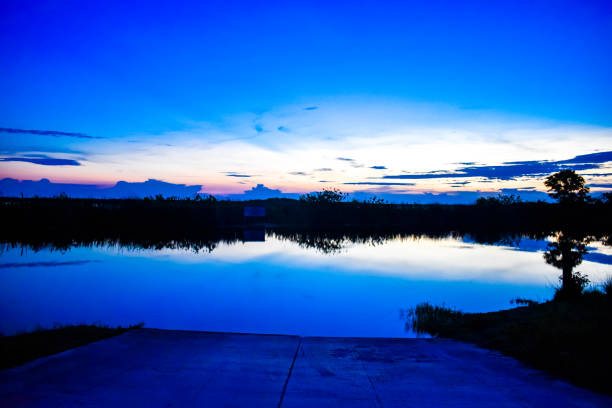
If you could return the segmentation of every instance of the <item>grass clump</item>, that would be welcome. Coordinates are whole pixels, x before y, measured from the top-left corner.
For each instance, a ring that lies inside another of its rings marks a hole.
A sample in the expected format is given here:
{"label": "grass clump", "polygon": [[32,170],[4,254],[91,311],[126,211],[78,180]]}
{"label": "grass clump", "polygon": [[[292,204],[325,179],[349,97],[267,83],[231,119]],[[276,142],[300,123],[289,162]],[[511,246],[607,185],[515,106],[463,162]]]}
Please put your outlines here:
{"label": "grass clump", "polygon": [[612,366],[612,348],[609,343],[612,336],[612,297],[599,291],[588,291],[574,299],[556,299],[548,302],[488,313],[462,313],[451,309],[423,304],[418,306],[412,310],[414,317],[407,322],[414,330],[438,336],[474,343],[479,346],[500,351],[523,362],[580,386],[612,396],[612,388],[609,381],[609,373]]}
{"label": "grass clump", "polygon": [[115,328],[98,325],[70,325],[38,330],[32,332],[8,336],[0,336],[0,370],[20,365],[32,360],[57,353],[103,339],[121,334],[131,329],[143,327],[142,323],[124,328],[120,326]]}
{"label": "grass clump", "polygon": [[611,274],[602,284],[602,288],[604,293],[608,296],[612,297],[612,276]]}
{"label": "grass clump", "polygon": [[451,327],[461,323],[464,315],[462,312],[442,306],[432,305],[426,302],[418,305],[413,309],[409,310],[407,315],[410,328],[417,333],[423,333],[436,334],[436,333],[440,327]]}

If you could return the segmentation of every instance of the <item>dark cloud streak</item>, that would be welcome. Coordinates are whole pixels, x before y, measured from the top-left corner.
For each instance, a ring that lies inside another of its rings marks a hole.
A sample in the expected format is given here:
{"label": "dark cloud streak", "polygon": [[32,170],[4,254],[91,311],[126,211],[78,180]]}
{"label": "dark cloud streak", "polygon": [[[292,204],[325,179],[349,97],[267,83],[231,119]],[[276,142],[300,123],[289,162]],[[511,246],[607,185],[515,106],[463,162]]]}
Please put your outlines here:
{"label": "dark cloud streak", "polygon": [[554,173],[564,169],[583,170],[596,169],[601,168],[603,163],[612,161],[612,152],[602,152],[578,156],[568,160],[558,161],[530,161],[506,162],[500,165],[486,166],[474,166],[460,167],[455,172],[441,171],[436,171],[419,174],[386,175],[381,178],[385,179],[428,179],[451,178],[470,178],[479,177],[487,179],[512,180],[522,177],[539,177]]}
{"label": "dark cloud streak", "polygon": [[415,185],[415,183],[394,182],[345,182],[344,185],[370,185],[391,186],[399,186],[397,185],[410,186]]}
{"label": "dark cloud streak", "polygon": [[76,261],[44,261],[38,262],[8,263],[4,263],[0,264],[0,268],[11,268],[34,267],[52,267],[63,266],[80,265],[93,262],[101,262],[97,260],[78,260]]}
{"label": "dark cloud streak", "polygon": [[0,159],[0,161],[7,162],[25,162],[39,165],[50,166],[78,166],[82,165],[78,161],[69,159],[61,159],[45,157],[9,157],[7,158]]}
{"label": "dark cloud streak", "polygon": [[0,128],[0,132],[4,133],[23,134],[28,134],[48,136],[59,137],[69,137],[87,139],[104,139],[104,137],[87,135],[83,133],[67,132],[47,130],[18,129],[14,128]]}

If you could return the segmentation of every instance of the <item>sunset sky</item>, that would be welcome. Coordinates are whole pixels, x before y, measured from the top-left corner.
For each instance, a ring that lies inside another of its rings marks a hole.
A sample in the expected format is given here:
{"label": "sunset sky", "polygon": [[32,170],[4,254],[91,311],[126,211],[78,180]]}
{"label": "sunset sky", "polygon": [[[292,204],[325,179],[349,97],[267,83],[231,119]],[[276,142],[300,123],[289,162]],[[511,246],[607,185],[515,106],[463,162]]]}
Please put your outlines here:
{"label": "sunset sky", "polygon": [[234,2],[230,1],[164,2],[111,1],[105,2],[36,1],[0,3],[0,178],[109,186],[119,181],[142,182],[151,179],[202,187],[203,193],[236,194],[260,184],[292,194],[334,187],[347,192],[404,193],[519,190],[543,190],[543,177],[561,169],[574,168],[584,175],[594,191],[612,190],[612,3],[601,1],[492,2],[488,1],[366,2]]}

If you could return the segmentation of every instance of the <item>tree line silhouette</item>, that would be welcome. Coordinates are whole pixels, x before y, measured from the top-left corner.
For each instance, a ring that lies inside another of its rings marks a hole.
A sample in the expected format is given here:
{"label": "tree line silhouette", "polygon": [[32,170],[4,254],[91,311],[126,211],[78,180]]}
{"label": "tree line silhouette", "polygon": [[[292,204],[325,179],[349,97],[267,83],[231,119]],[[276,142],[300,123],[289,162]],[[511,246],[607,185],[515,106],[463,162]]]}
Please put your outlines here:
{"label": "tree line silhouette", "polygon": [[[501,236],[521,235],[548,236],[563,231],[563,236],[594,235],[608,235],[612,228],[612,200],[591,200],[580,176],[561,172],[546,179],[552,194],[558,194],[558,203],[536,202],[524,202],[515,196],[481,199],[471,205],[417,204],[392,204],[374,198],[367,201],[346,201],[346,196],[336,190],[327,190],[302,196],[300,200],[278,199],[243,201],[223,201],[208,197],[198,196],[194,199],[163,198],[135,199],[73,199],[65,196],[53,198],[0,198],[0,241],[8,243],[28,242],[33,244],[54,242],[69,246],[72,242],[87,243],[108,241],[152,247],[196,243],[198,247],[205,248],[220,240],[240,239],[245,228],[263,228],[301,237],[314,234],[377,237],[398,234],[423,234],[436,236],[469,234],[481,242],[497,242]],[[245,217],[244,208],[253,206],[265,208],[265,217]]]}

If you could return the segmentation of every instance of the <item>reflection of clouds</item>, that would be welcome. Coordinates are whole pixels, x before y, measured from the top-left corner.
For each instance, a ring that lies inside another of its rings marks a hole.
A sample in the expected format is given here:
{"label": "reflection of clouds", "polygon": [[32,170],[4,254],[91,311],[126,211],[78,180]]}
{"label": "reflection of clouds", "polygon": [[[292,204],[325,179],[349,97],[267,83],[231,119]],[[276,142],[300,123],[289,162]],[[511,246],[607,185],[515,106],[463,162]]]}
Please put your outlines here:
{"label": "reflection of clouds", "polygon": [[19,268],[42,267],[53,267],[66,266],[81,265],[93,262],[101,262],[98,260],[77,260],[73,261],[50,261],[28,262],[18,262],[0,263],[0,268]]}
{"label": "reflection of clouds", "polygon": [[[268,236],[265,243],[248,242],[232,244],[222,243],[211,253],[195,253],[180,250],[140,251],[136,256],[155,258],[169,257],[169,261],[194,264],[207,263],[235,265],[256,263],[280,266],[310,268],[338,273],[386,276],[407,279],[441,281],[471,281],[483,283],[505,283],[551,285],[557,282],[558,271],[545,263],[540,252],[526,251],[507,251],[509,247],[478,244],[467,244],[459,239],[451,238],[436,239],[424,238],[397,238],[374,246],[366,243],[350,243],[332,254],[325,254],[312,248],[304,248],[293,242]],[[593,282],[601,282],[610,271],[610,267],[585,260],[579,269],[588,275]]]}
{"label": "reflection of clouds", "polygon": [[608,245],[605,245],[601,242],[598,241],[594,241],[589,244],[589,247],[594,249],[595,250],[599,253],[600,253],[612,256],[612,246]]}

